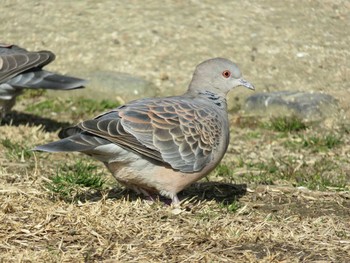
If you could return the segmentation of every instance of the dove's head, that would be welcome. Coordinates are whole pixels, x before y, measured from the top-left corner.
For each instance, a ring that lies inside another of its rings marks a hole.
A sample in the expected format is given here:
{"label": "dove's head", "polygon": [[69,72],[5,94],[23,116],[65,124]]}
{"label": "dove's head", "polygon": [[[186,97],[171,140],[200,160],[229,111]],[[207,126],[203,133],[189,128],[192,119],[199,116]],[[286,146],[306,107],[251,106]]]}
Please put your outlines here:
{"label": "dove's head", "polygon": [[194,92],[208,91],[222,96],[226,96],[229,91],[238,86],[243,86],[249,89],[253,90],[255,89],[253,85],[244,79],[242,77],[240,70],[236,64],[227,59],[221,58],[214,58],[205,61],[199,64],[196,68],[191,82],[189,87],[189,91]]}

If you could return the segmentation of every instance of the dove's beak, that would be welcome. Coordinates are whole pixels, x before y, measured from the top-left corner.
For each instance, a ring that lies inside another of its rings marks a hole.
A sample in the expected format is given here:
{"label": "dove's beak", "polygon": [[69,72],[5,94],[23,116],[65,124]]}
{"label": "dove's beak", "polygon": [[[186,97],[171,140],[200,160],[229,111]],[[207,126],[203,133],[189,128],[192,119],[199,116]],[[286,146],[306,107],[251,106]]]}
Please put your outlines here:
{"label": "dove's beak", "polygon": [[243,86],[249,89],[254,90],[255,90],[255,87],[249,82],[242,78],[240,80],[239,78],[239,83]]}

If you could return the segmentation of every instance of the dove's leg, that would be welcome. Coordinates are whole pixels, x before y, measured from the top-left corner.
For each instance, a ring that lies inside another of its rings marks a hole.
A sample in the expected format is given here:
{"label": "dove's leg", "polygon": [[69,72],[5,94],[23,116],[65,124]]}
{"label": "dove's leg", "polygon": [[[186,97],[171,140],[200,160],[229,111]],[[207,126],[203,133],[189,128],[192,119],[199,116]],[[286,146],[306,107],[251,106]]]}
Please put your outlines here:
{"label": "dove's leg", "polygon": [[178,196],[175,194],[172,198],[172,205],[177,206],[181,203],[180,202]]}
{"label": "dove's leg", "polygon": [[138,188],[139,191],[144,195],[147,200],[152,201],[154,202],[155,200],[150,193],[146,190],[142,188]]}
{"label": "dove's leg", "polygon": [[145,196],[145,199],[150,201],[154,202],[155,200],[150,193],[146,190],[135,185],[128,184],[122,183],[124,186],[132,190],[138,194],[139,195],[141,194]]}

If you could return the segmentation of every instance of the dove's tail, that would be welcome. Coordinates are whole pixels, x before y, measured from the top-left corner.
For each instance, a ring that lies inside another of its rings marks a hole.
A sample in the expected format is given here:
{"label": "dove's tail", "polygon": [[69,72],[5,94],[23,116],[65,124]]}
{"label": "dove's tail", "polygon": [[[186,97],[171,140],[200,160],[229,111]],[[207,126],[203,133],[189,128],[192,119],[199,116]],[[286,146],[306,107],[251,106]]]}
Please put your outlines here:
{"label": "dove's tail", "polygon": [[110,142],[102,138],[88,134],[80,133],[54,142],[53,142],[35,147],[33,150],[35,151],[54,152],[88,152],[93,150],[97,147],[108,144],[110,144]]}
{"label": "dove's tail", "polygon": [[61,140],[42,145],[38,146],[37,146],[32,150],[36,151],[53,152],[73,152],[77,151],[78,152],[91,149],[92,147],[88,145],[78,144],[79,143],[74,143],[67,138]]}
{"label": "dove's tail", "polygon": [[43,70],[39,70],[33,71],[23,73],[7,81],[8,84],[14,87],[19,88],[32,88],[34,89],[39,88],[44,89],[67,90],[81,88],[83,88],[87,81],[83,79],[62,75]]}

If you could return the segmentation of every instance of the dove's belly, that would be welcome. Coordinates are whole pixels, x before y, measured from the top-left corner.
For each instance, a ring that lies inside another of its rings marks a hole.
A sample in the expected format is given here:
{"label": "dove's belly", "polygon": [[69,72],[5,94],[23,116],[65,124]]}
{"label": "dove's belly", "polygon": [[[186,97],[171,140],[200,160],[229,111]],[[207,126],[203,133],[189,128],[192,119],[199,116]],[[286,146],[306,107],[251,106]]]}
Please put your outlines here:
{"label": "dove's belly", "polygon": [[[186,187],[202,178],[212,171],[221,159],[220,155],[202,170],[198,172],[188,173],[184,173],[162,165],[158,165],[143,158],[138,155],[123,149],[118,146],[111,144],[108,149],[110,154],[108,161],[105,158],[104,162],[106,166],[115,178],[121,183],[127,187],[134,189],[143,189],[149,192],[155,192],[167,197],[171,198]],[[106,148],[104,148],[104,154],[106,154]]]}

